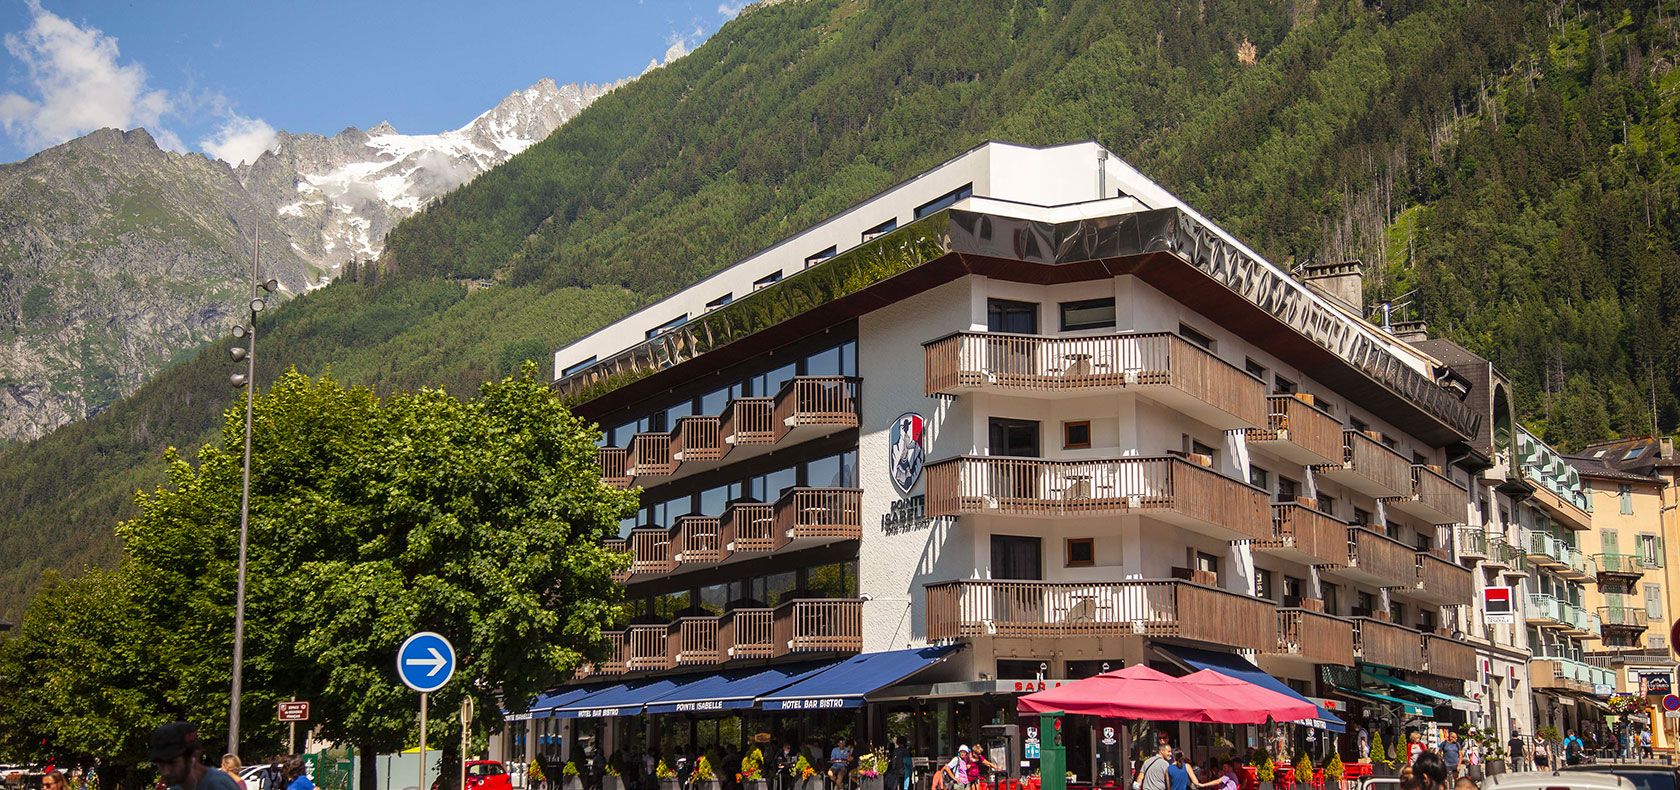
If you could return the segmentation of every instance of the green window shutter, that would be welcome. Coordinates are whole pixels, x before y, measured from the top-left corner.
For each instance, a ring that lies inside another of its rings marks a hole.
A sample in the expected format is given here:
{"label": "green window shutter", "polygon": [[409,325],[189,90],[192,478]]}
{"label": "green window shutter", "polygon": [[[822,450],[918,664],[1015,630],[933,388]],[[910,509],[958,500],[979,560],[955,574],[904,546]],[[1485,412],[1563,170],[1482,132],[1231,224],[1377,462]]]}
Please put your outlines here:
{"label": "green window shutter", "polygon": [[1619,554],[1617,532],[1613,529],[1601,529],[1602,552],[1606,554]]}
{"label": "green window shutter", "polygon": [[1652,567],[1661,568],[1665,566],[1665,549],[1664,538],[1660,536],[1655,536],[1653,540],[1654,548],[1651,557],[1652,562],[1650,564]]}

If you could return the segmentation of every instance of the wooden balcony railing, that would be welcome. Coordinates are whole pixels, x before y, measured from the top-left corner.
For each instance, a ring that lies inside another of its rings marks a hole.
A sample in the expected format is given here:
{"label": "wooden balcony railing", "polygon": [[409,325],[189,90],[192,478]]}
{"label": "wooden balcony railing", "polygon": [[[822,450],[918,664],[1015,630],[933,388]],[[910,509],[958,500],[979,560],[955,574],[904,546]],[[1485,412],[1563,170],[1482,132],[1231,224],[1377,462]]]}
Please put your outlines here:
{"label": "wooden balcony railing", "polygon": [[715,664],[725,660],[720,641],[720,617],[683,617],[671,623],[667,631],[668,665],[672,667]]}
{"label": "wooden balcony railing", "polygon": [[1024,637],[1050,637],[1070,635],[1122,636],[1135,634],[1186,639],[1256,650],[1277,649],[1275,610],[1268,601],[1176,580],[1069,583],[1026,581],[961,580],[927,585],[927,639],[940,640],[985,635]]}
{"label": "wooden balcony railing", "polygon": [[[1343,565],[1349,560],[1347,525],[1314,509],[1298,504],[1273,504],[1274,541],[1279,549],[1291,551],[1306,558],[1314,565]],[[1271,544],[1257,541],[1256,547],[1265,550],[1271,549]]]}
{"label": "wooden balcony railing", "polygon": [[[623,554],[630,554],[629,543],[626,539],[618,538],[603,540],[603,546],[608,550]],[[630,578],[631,572],[627,565],[623,570],[615,572],[612,576],[614,581],[622,584]]]}
{"label": "wooden balcony railing", "polygon": [[1349,570],[1357,570],[1359,575],[1375,579],[1377,586],[1412,586],[1416,578],[1416,556],[1413,548],[1379,533],[1368,527],[1354,526],[1347,529],[1347,565]]}
{"label": "wooden balcony railing", "polygon": [[629,450],[629,467],[628,472],[631,477],[668,476],[674,471],[675,465],[671,451],[671,436],[667,433],[640,433],[632,438]]}
{"label": "wooden balcony railing", "polygon": [[797,488],[786,491],[777,501],[774,512],[774,529],[782,542],[776,548],[791,540],[812,539],[859,539],[861,535],[860,515],[862,490],[833,488]]}
{"label": "wooden balcony railing", "polygon": [[1020,391],[1055,391],[1109,389],[1161,390],[1173,393],[1169,400],[1182,398],[1218,414],[1201,414],[1223,428],[1266,426],[1265,386],[1257,378],[1176,335],[1163,333],[1068,337],[961,332],[924,344],[925,395],[950,394],[966,389],[985,388]]}
{"label": "wooden balcony railing", "polygon": [[862,650],[861,599],[816,599],[790,601],[774,609],[775,655],[779,656],[800,653],[856,653]]}
{"label": "wooden balcony railing", "polygon": [[1619,606],[1602,606],[1597,609],[1601,624],[1601,628],[1606,629],[1614,628],[1621,629],[1630,629],[1642,631],[1648,627],[1648,611],[1643,607]]}
{"label": "wooden balcony railing", "polygon": [[690,416],[679,418],[671,435],[670,450],[673,460],[678,464],[695,461],[716,460],[722,458],[727,448],[723,441],[721,427],[721,418],[717,416]]}
{"label": "wooden balcony railing", "polygon": [[1423,671],[1423,650],[1419,632],[1408,628],[1372,618],[1357,617],[1353,619],[1356,658],[1364,662],[1413,671]]}
{"label": "wooden balcony railing", "polygon": [[629,545],[632,556],[631,570],[632,575],[670,573],[675,567],[670,546],[670,536],[668,531],[662,529],[646,528],[639,528],[631,531]]}
{"label": "wooden balcony railing", "polygon": [[1339,464],[1343,457],[1342,426],[1330,415],[1318,409],[1298,394],[1272,395],[1268,399],[1268,417],[1266,427],[1247,431],[1247,441],[1269,449],[1273,452],[1303,465]]}
{"label": "wooden balcony railing", "polygon": [[631,480],[628,470],[628,450],[624,448],[602,447],[598,449],[598,463],[602,470],[602,478],[607,485],[622,488],[629,487]]}
{"label": "wooden balcony railing", "polygon": [[1431,552],[1417,552],[1415,556],[1415,596],[1446,605],[1468,605],[1474,595],[1473,574],[1469,569]]}
{"label": "wooden balcony railing", "polygon": [[774,399],[766,397],[737,398],[728,404],[720,418],[720,431],[723,441],[732,448],[753,445],[768,445],[774,443],[776,436],[774,420]]}
{"label": "wooden balcony railing", "polygon": [[1394,500],[1391,504],[1401,510],[1424,519],[1432,524],[1458,523],[1466,517],[1468,506],[1466,489],[1434,469],[1425,465],[1412,465],[1411,470],[1411,495]]}
{"label": "wooden balcony railing", "polygon": [[1644,572],[1644,564],[1642,556],[1638,555],[1605,553],[1594,556],[1597,568],[1597,575],[1602,579],[1608,577],[1619,577],[1630,579],[1642,576]]}
{"label": "wooden balcony railing", "polygon": [[1411,465],[1408,459],[1361,431],[1345,430],[1342,463],[1338,466],[1325,467],[1321,474],[1327,478],[1340,482],[1370,496],[1384,498],[1409,496],[1412,489]]}
{"label": "wooden balcony railing", "polygon": [[674,552],[673,561],[680,565],[706,565],[721,562],[727,555],[722,543],[720,517],[684,516],[677,519],[671,539]]}
{"label": "wooden balcony railing", "polygon": [[737,503],[729,506],[722,517],[721,543],[724,551],[730,553],[766,553],[776,550],[786,543],[785,533],[778,533],[774,525],[774,506],[766,503]]}
{"label": "wooden balcony railing", "polygon": [[596,668],[600,674],[619,674],[626,671],[628,656],[628,645],[623,631],[602,633],[609,643],[608,657],[605,662]]}
{"label": "wooden balcony railing", "polygon": [[1433,675],[1462,680],[1473,680],[1478,676],[1476,650],[1471,644],[1434,634],[1422,634],[1422,641],[1425,667],[1425,671]]}
{"label": "wooden balcony railing", "polygon": [[1270,540],[1273,532],[1266,492],[1178,458],[1133,458],[1066,461],[994,456],[961,456],[926,466],[928,516],[947,516],[974,513],[1037,516],[1142,513],[1199,526],[1225,538]]}
{"label": "wooden balcony railing", "polygon": [[776,397],[773,414],[774,440],[778,441],[797,428],[810,426],[855,427],[859,424],[858,397],[859,379],[836,376],[818,377],[796,377],[785,383]]}
{"label": "wooden balcony railing", "polygon": [[667,625],[631,625],[625,631],[625,637],[628,649],[625,665],[626,671],[658,670],[670,668],[670,660],[667,643]]}
{"label": "wooden balcony railing", "polygon": [[727,659],[747,659],[770,658],[776,655],[774,620],[775,610],[767,608],[733,609],[719,617],[719,645]]}
{"label": "wooden balcony railing", "polygon": [[1296,608],[1278,610],[1278,642],[1275,652],[1282,655],[1296,656],[1316,663],[1350,666],[1354,663],[1353,625],[1350,621],[1319,612]]}

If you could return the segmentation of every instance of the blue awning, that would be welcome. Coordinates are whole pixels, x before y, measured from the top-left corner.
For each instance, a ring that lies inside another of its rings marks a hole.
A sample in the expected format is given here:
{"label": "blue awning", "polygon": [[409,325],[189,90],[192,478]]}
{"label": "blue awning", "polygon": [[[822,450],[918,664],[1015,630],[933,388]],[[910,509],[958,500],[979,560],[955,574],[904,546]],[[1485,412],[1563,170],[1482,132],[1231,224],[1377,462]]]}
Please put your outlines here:
{"label": "blue awning", "polygon": [[603,690],[613,684],[598,683],[586,685],[564,688],[538,695],[527,708],[527,712],[523,714],[513,714],[505,708],[501,711],[506,721],[515,721],[550,717],[554,709],[586,696]]}
{"label": "blue awning", "polygon": [[956,648],[953,644],[925,648],[863,654],[834,665],[778,691],[758,698],[764,710],[803,710],[860,707],[866,694],[896,683],[943,659]]}
{"label": "blue awning", "polygon": [[632,683],[621,683],[606,688],[596,693],[584,696],[554,710],[553,715],[559,718],[605,718],[639,713],[648,700],[667,694],[681,686],[698,681],[698,677],[685,678],[665,678]]}
{"label": "blue awning", "polygon": [[759,696],[779,690],[830,668],[839,662],[805,663],[753,670],[741,670],[706,676],[660,697],[648,700],[645,712],[651,714],[679,712],[694,712],[732,710],[752,707]]}
{"label": "blue awning", "polygon": [[[1238,655],[1177,646],[1157,646],[1161,650],[1166,651],[1194,670],[1208,669],[1305,702],[1311,701],[1246,659]],[[1317,710],[1317,719],[1302,719],[1295,723],[1339,733],[1346,731],[1345,723],[1333,713],[1314,703]]]}

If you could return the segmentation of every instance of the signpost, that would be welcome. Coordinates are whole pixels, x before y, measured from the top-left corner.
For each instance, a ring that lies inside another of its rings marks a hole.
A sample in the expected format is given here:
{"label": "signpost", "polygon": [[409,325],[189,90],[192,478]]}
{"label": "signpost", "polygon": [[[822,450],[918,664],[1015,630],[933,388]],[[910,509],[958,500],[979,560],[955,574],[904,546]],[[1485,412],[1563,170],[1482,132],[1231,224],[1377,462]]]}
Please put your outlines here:
{"label": "signpost", "polygon": [[297,721],[309,721],[310,705],[309,701],[294,700],[278,703],[277,720],[289,723],[288,754],[297,754],[295,743],[295,730]]}
{"label": "signpost", "polygon": [[1662,706],[1665,712],[1673,712],[1680,711],[1680,697],[1673,694],[1667,694],[1662,701]]}
{"label": "signpost", "polygon": [[466,790],[466,766],[468,750],[470,742],[470,726],[473,710],[473,704],[471,696],[463,696],[460,714],[461,729],[461,739],[460,782],[459,786],[460,790]]}
{"label": "signpost", "polygon": [[456,656],[452,646],[445,637],[433,632],[419,632],[408,637],[402,644],[397,654],[397,670],[403,683],[420,694],[419,730],[420,734],[420,763],[418,787],[422,790],[428,788],[425,782],[427,741],[426,732],[427,708],[427,695],[447,684],[455,671]]}

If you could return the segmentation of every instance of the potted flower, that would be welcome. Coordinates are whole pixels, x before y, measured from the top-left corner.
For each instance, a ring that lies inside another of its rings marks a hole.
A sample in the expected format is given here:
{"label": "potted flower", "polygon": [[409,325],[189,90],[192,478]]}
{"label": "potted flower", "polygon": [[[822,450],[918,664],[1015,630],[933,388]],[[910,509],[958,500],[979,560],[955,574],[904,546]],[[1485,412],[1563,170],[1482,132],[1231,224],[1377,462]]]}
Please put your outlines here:
{"label": "potted flower", "polygon": [[542,787],[547,780],[540,762],[534,759],[529,766],[527,777],[528,781],[532,787]]}
{"label": "potted flower", "polygon": [[607,762],[604,768],[602,780],[602,790],[626,790],[622,775],[624,768],[621,755],[616,752]]}
{"label": "potted flower", "polygon": [[1388,776],[1388,768],[1386,748],[1380,728],[1372,733],[1369,748],[1369,757],[1364,760],[1372,766],[1372,774],[1378,776]]}
{"label": "potted flower", "polygon": [[1332,752],[1332,755],[1322,770],[1327,784],[1333,783],[1338,788],[1344,788],[1345,765],[1337,752]]}
{"label": "potted flower", "polygon": [[1504,746],[1493,742],[1487,750],[1483,768],[1488,776],[1504,774],[1507,770],[1506,761],[1506,750]]}
{"label": "potted flower", "polygon": [[691,789],[696,790],[719,790],[720,783],[708,757],[703,754],[697,757],[690,779]]}
{"label": "potted flower", "polygon": [[1296,790],[1311,790],[1311,784],[1314,774],[1313,764],[1306,752],[1302,750],[1294,766],[1294,780]]}
{"label": "potted flower", "polygon": [[676,771],[668,766],[662,757],[657,764],[655,773],[659,783],[660,790],[681,790],[681,784]]}
{"label": "potted flower", "polygon": [[762,751],[758,748],[753,748],[742,757],[741,770],[735,778],[744,790],[767,790],[767,783],[763,773],[763,760]]}
{"label": "potted flower", "polygon": [[885,749],[876,749],[859,757],[858,773],[860,790],[883,790],[885,781],[883,774],[887,766],[888,758]]}
{"label": "potted flower", "polygon": [[568,760],[562,767],[561,773],[562,779],[562,787],[566,790],[583,790],[583,785],[579,767],[576,761]]}
{"label": "potted flower", "polygon": [[1274,790],[1274,783],[1276,779],[1276,768],[1267,750],[1263,747],[1255,750],[1251,762],[1256,772],[1256,778],[1259,784],[1259,790]]}

